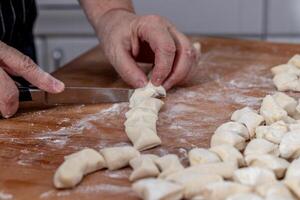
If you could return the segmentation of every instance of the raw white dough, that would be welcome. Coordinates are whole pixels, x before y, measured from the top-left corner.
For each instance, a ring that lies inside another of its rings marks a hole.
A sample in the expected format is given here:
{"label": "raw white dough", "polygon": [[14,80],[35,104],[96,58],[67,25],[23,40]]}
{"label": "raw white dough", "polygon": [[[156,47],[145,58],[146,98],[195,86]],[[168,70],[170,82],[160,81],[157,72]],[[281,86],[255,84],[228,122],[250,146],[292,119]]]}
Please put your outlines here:
{"label": "raw white dough", "polygon": [[250,138],[249,132],[247,128],[242,124],[238,122],[228,122],[223,124],[216,129],[215,133],[219,133],[219,132],[223,134],[228,132],[232,132],[235,133],[240,136],[246,139],[247,140],[251,139]]}
{"label": "raw white dough", "polygon": [[262,196],[266,199],[271,200],[294,200],[293,196],[287,187],[281,182],[270,182],[272,183],[268,183],[261,185],[260,185],[255,188],[255,192]]}
{"label": "raw white dough", "polygon": [[182,186],[178,184],[167,181],[166,180],[149,178],[150,179],[143,179],[136,182],[132,185],[132,189],[136,192],[139,197],[145,200],[179,200],[182,198],[183,194],[183,186]]}
{"label": "raw white dough", "polygon": [[110,147],[100,150],[100,152],[104,158],[106,165],[109,170],[117,170],[122,168],[128,166],[130,160],[140,155],[140,153],[134,148],[130,146],[124,146],[122,147]]}
{"label": "raw white dough", "polygon": [[232,114],[231,119],[231,120],[244,124],[247,128],[249,132],[250,138],[253,138],[255,135],[255,128],[257,127],[264,122],[264,118],[252,109],[248,107],[246,107],[239,110],[237,110]]}
{"label": "raw white dough", "polygon": [[243,193],[239,194],[235,194],[230,196],[225,199],[227,200],[263,200],[263,198],[254,193]]}
{"label": "raw white dough", "polygon": [[159,170],[155,163],[155,160],[159,158],[158,156],[151,154],[145,154],[134,158],[131,160],[130,160],[129,164],[133,169],[133,170],[129,178],[130,181],[135,181],[142,178],[146,178],[155,177],[159,175]]}
{"label": "raw white dough", "polygon": [[273,83],[274,83],[277,89],[277,90],[282,91],[300,91],[300,84],[299,75],[298,75],[294,73],[286,72],[284,73],[276,74],[273,79]]}
{"label": "raw white dough", "polygon": [[159,178],[163,179],[167,177],[169,175],[176,172],[183,170],[184,168],[180,162],[180,161],[177,155],[173,154],[169,154],[155,160],[155,162],[159,168],[161,172],[159,176]]}
{"label": "raw white dough", "polygon": [[291,131],[285,134],[282,139],[279,146],[280,156],[287,159],[293,158],[294,159],[299,157],[300,155],[300,130],[294,130],[296,131]]}
{"label": "raw white dough", "polygon": [[277,121],[279,121],[283,119],[283,118],[287,116],[287,112],[281,107],[279,106],[271,95],[267,95],[263,100],[262,105],[261,103],[260,113],[264,118],[266,122],[267,125],[269,125]]}
{"label": "raw white dough", "polygon": [[285,185],[299,198],[300,198],[300,163],[300,158],[293,160],[289,167],[288,167],[284,181]]}
{"label": "raw white dough", "polygon": [[60,166],[55,173],[53,181],[56,188],[69,188],[73,187],[79,183],[82,179],[84,175],[88,174],[103,168],[106,166],[104,159],[100,153],[92,149],[88,148],[87,148],[77,152],[65,157],[65,161]]}
{"label": "raw white dough", "polygon": [[289,96],[284,93],[280,92],[276,92],[276,93],[272,95],[272,96],[277,104],[286,111],[289,115],[293,115],[295,113],[297,105],[297,101],[293,98]]}
{"label": "raw white dough", "polygon": [[252,139],[248,144],[245,149],[244,154],[246,156],[253,154],[256,155],[269,154],[277,156],[279,155],[279,146],[264,139]]}
{"label": "raw white dough", "polygon": [[288,62],[288,64],[291,64],[299,68],[300,68],[300,55],[298,54],[294,55]]}
{"label": "raw white dough", "polygon": [[225,133],[219,132],[217,132],[213,134],[211,138],[210,145],[212,147],[221,145],[226,144],[231,145],[238,149],[238,150],[242,150],[245,148],[246,144],[246,139],[243,137],[242,137],[234,132],[223,132]]}
{"label": "raw white dough", "polygon": [[300,69],[295,66],[291,64],[283,64],[276,66],[272,68],[271,69],[271,73],[272,71],[273,75],[284,73],[291,73],[295,74],[300,75]]}
{"label": "raw white dough", "polygon": [[292,194],[295,194],[299,200],[300,198],[300,180],[295,178],[291,179],[288,179],[284,181],[285,185],[294,193]]}
{"label": "raw white dough", "polygon": [[194,148],[188,152],[188,157],[190,165],[193,166],[199,164],[210,163],[221,162],[220,158],[219,157],[216,153],[212,152],[207,149],[203,148]]}
{"label": "raw white dough", "polygon": [[275,182],[276,180],[275,173],[274,175],[273,171],[264,168],[254,167],[248,167],[246,168],[242,168],[235,171],[233,177],[234,181],[235,181],[244,185],[253,186],[257,186],[263,184],[269,183],[271,182]]}
{"label": "raw white dough", "polygon": [[224,145],[215,146],[211,148],[210,147],[210,151],[214,152],[215,153],[220,157],[223,162],[233,162],[240,167],[245,166],[245,161],[243,156],[237,149],[232,146],[227,144],[222,144]]}
{"label": "raw white dough", "polygon": [[278,121],[268,126],[260,126],[256,128],[256,138],[268,140],[268,141],[273,143],[278,144],[280,143],[284,134],[288,132],[289,130],[288,126],[285,122],[281,121]]}

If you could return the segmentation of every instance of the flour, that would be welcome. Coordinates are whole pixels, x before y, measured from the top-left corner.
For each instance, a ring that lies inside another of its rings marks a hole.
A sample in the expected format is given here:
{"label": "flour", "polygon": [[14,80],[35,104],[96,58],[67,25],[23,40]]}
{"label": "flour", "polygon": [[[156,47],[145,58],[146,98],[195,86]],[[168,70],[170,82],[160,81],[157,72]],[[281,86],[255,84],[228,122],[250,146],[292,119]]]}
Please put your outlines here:
{"label": "flour", "polygon": [[8,193],[6,193],[2,191],[0,191],[0,200],[8,200],[13,199],[13,195]]}

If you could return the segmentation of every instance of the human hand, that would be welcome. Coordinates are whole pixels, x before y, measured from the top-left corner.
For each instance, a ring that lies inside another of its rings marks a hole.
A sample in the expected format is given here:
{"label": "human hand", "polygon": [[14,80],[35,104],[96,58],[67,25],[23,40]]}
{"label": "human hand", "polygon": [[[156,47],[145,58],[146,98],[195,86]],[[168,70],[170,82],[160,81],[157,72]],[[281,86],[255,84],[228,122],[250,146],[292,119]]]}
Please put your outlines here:
{"label": "human hand", "polygon": [[64,84],[39,68],[31,59],[15,49],[9,46],[2,42],[0,42],[0,111],[3,117],[8,118],[16,113],[19,106],[19,92],[17,87],[15,83],[8,74],[16,76],[20,76],[24,78],[31,83],[42,90],[52,93],[58,93],[64,91]]}
{"label": "human hand", "polygon": [[137,61],[141,61],[139,55],[149,55],[145,60],[154,63],[154,67],[152,73],[151,81],[155,86],[162,85],[168,89],[177,84],[183,82],[188,75],[196,61],[197,55],[196,51],[192,46],[187,37],[176,29],[172,24],[165,19],[161,17],[153,15],[143,16],[138,16],[128,11],[119,9],[109,11],[99,19],[96,29],[98,28],[97,32],[101,40],[104,52],[107,57],[116,70],[126,82],[136,88],[145,86],[148,81],[146,76],[142,70],[138,67]]}

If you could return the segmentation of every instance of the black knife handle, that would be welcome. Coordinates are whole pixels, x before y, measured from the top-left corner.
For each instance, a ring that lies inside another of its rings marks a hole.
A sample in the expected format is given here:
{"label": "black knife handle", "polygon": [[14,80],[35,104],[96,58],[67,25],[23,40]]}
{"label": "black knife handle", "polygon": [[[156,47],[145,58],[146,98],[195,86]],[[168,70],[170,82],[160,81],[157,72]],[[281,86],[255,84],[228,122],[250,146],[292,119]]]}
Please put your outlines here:
{"label": "black knife handle", "polygon": [[14,81],[15,82],[17,87],[19,91],[19,101],[23,101],[21,102],[28,101],[32,101],[32,97],[30,91],[30,89],[37,89],[37,88],[28,82],[28,81],[21,77],[15,76],[10,76]]}

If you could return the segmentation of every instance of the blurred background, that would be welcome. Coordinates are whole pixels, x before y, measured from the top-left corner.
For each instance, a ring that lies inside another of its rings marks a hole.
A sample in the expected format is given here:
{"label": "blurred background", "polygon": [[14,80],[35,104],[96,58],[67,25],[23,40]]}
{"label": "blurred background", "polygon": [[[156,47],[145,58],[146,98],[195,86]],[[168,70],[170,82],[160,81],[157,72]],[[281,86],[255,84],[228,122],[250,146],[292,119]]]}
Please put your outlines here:
{"label": "blurred background", "polygon": [[[300,43],[300,0],[185,0],[133,0],[137,14],[158,14],[166,17],[172,21],[179,29],[187,34],[196,34],[251,39],[281,42]],[[73,0],[37,0],[39,10],[39,14],[35,28],[36,43],[39,65],[49,72],[51,72],[97,44],[98,42],[91,27],[83,13],[77,1]]]}

